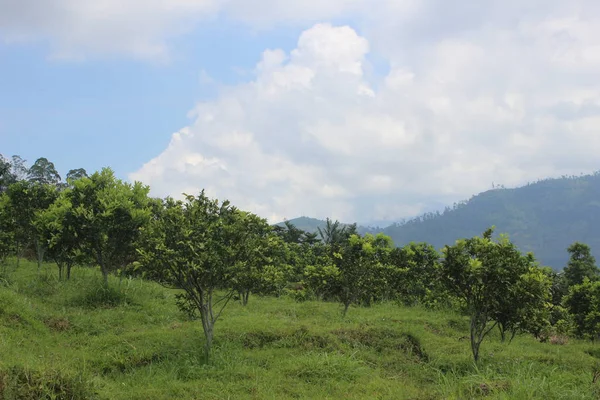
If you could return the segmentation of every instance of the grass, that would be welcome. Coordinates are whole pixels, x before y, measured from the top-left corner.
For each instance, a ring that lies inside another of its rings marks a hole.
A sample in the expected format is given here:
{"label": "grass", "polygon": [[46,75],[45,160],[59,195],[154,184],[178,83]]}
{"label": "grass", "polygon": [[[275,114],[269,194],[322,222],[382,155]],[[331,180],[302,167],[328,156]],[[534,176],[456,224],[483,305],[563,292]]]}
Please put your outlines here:
{"label": "grass", "polygon": [[203,359],[203,338],[200,323],[189,319],[175,307],[175,292],[138,279],[111,279],[109,291],[102,291],[99,272],[89,269],[74,269],[71,282],[58,282],[56,267],[48,263],[38,275],[36,264],[24,262],[0,287],[0,399],[173,399],[538,399],[591,399],[600,397],[600,383],[592,383],[594,372],[600,370],[600,346],[572,339],[565,345],[542,344],[527,335],[519,336],[509,345],[501,343],[496,335],[483,342],[480,365],[474,366],[469,349],[467,320],[458,314],[383,304],[367,308],[351,308],[344,318],[338,304],[313,302],[298,303],[288,298],[252,298],[246,308],[235,302],[229,306],[216,326],[215,347],[210,363]]}

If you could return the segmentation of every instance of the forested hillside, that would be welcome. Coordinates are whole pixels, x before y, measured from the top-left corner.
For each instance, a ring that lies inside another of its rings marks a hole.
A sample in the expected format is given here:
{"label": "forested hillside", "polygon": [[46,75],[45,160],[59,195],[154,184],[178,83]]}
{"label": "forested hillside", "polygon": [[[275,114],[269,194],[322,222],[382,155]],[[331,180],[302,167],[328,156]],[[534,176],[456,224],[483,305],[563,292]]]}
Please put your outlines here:
{"label": "forested hillside", "polygon": [[600,256],[600,189],[600,174],[544,180],[514,189],[501,188],[484,192],[441,213],[430,213],[404,223],[385,228],[383,232],[391,237],[396,245],[401,246],[412,241],[424,241],[439,248],[452,243],[459,238],[477,235],[491,225],[497,226],[496,232],[507,233],[515,244],[523,251],[532,251],[540,262],[555,269],[561,269],[566,265],[568,258],[567,247],[575,241],[586,242]]}
{"label": "forested hillside", "polygon": [[[411,242],[427,242],[439,249],[446,244],[453,244],[458,238],[471,237],[479,234],[492,225],[496,226],[496,233],[507,233],[515,244],[524,252],[532,251],[540,262],[557,270],[562,269],[566,264],[569,257],[567,247],[575,241],[581,241],[590,245],[596,257],[600,256],[600,173],[591,175],[543,180],[514,189],[498,188],[481,193],[442,212],[428,213],[416,218],[389,226],[380,231],[391,237],[397,246],[402,246]],[[326,221],[305,217],[289,220],[301,229],[315,233],[319,227],[325,226]],[[363,234],[372,230],[364,227],[358,227],[358,232]]]}

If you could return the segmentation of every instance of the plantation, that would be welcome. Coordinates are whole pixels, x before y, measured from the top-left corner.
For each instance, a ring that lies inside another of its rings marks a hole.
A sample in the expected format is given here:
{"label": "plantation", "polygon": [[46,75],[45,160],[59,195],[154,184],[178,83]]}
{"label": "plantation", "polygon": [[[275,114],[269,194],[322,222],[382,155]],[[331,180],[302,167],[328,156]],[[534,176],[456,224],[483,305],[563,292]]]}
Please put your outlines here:
{"label": "plantation", "polygon": [[589,398],[599,395],[600,353],[593,344],[600,335],[600,271],[588,245],[576,241],[566,250],[571,259],[562,273],[540,265],[532,253],[523,254],[509,238],[491,227],[478,236],[460,239],[438,250],[428,243],[413,243],[398,248],[386,234],[359,234],[356,226],[329,220],[315,233],[303,231],[289,222],[271,227],[265,219],[204,194],[185,194],[183,200],[150,198],[148,187],[138,182],[132,184],[119,180],[108,167],[89,176],[82,170],[72,170],[64,183],[48,159],[40,159],[28,170],[14,156],[12,163],[2,159],[0,194],[0,395],[2,399],[171,398],[380,398],[435,399],[487,397],[492,398]]}
{"label": "plantation", "polygon": [[299,302],[289,298],[256,297],[245,307],[238,301],[229,305],[220,322],[211,359],[207,363],[204,357],[202,329],[198,321],[191,320],[175,306],[175,291],[136,278],[124,279],[110,278],[110,290],[103,289],[100,270],[75,268],[71,281],[59,282],[56,265],[44,264],[39,274],[35,262],[26,262],[10,275],[10,282],[0,287],[0,398],[46,398],[151,399],[187,398],[210,399],[334,399],[455,399],[478,398],[503,399],[577,399],[594,398],[600,394],[600,387],[592,381],[599,367],[600,349],[592,343],[570,339],[567,343],[540,343],[529,335],[518,335],[511,344],[501,342],[496,330],[484,345],[479,365],[474,365],[468,343],[468,319],[449,310],[433,311],[387,303],[354,308],[343,318],[339,304],[313,301]]}

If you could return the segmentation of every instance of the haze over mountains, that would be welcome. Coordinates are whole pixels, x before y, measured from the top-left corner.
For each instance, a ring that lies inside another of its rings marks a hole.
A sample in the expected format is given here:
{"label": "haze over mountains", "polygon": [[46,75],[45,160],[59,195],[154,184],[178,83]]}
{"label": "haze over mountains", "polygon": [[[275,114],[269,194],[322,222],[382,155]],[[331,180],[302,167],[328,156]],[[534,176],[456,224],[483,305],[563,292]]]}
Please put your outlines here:
{"label": "haze over mountains", "polygon": [[[402,246],[412,241],[432,243],[438,249],[460,238],[479,235],[488,227],[496,225],[496,233],[507,233],[522,251],[532,251],[541,264],[560,270],[564,267],[568,259],[567,247],[576,240],[590,245],[595,256],[600,260],[600,171],[590,175],[546,179],[517,188],[497,188],[478,194],[469,199],[439,212],[429,213],[403,222],[390,225],[382,229],[359,227],[359,233],[380,231],[391,237],[396,245]],[[307,217],[289,220],[299,228],[311,232],[317,231],[317,227],[325,225],[325,221]]]}

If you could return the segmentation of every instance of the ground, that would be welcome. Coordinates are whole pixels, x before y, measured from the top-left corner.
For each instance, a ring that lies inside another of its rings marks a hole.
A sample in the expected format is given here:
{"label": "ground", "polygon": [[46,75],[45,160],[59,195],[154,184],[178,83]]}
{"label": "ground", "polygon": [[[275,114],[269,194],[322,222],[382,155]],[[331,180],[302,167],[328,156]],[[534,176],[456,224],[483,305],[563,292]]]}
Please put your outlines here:
{"label": "ground", "polygon": [[600,383],[594,383],[594,371],[600,371],[600,347],[596,344],[571,339],[565,344],[540,343],[528,335],[518,336],[511,344],[501,343],[496,333],[482,344],[481,364],[474,366],[469,348],[467,319],[455,312],[403,307],[391,303],[352,309],[342,318],[341,306],[334,303],[296,302],[292,299],[251,297],[247,307],[231,302],[215,328],[215,345],[212,359],[207,363],[203,356],[203,338],[200,322],[190,319],[175,306],[175,291],[138,279],[111,279],[109,293],[102,292],[100,271],[87,268],[75,268],[70,282],[58,282],[56,266],[46,263],[38,273],[35,263],[25,262],[5,279],[0,279],[0,399],[79,398],[119,399],[469,399],[600,399]]}

